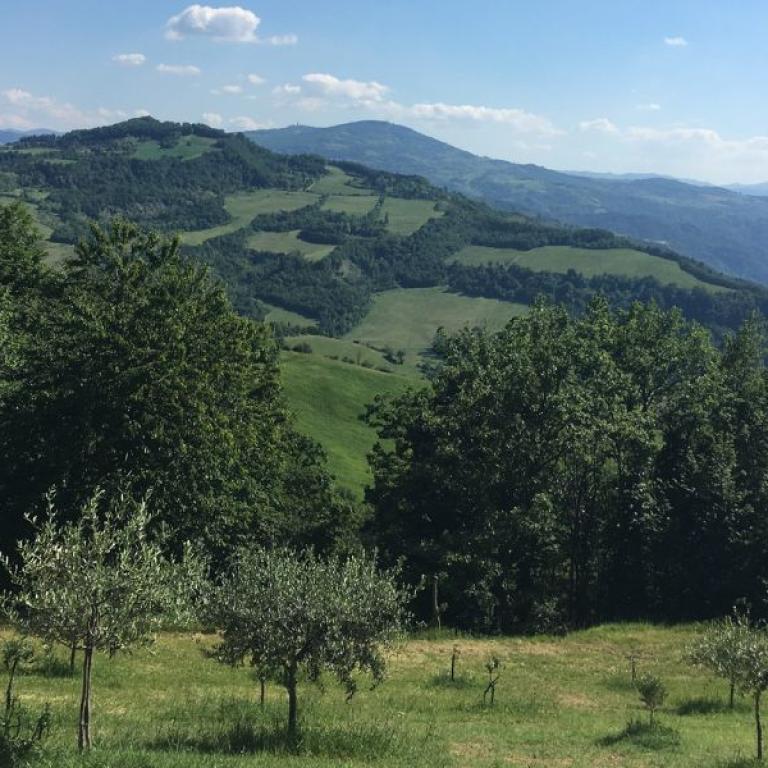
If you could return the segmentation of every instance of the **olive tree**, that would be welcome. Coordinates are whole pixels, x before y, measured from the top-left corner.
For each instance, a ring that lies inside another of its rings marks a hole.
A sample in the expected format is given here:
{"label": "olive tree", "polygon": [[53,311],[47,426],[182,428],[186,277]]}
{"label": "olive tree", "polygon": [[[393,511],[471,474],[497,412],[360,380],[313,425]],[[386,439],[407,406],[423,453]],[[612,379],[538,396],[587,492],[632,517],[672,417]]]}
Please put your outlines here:
{"label": "olive tree", "polygon": [[739,669],[739,660],[734,651],[742,640],[748,636],[750,631],[750,619],[748,613],[734,609],[733,614],[710,624],[685,652],[686,659],[694,665],[708,669],[716,675],[729,681],[729,708],[733,709]]}
{"label": "olive tree", "polygon": [[186,585],[197,569],[195,557],[186,557],[183,566],[166,559],[159,543],[149,537],[150,517],[146,505],[123,497],[106,508],[98,491],[84,506],[77,522],[60,522],[50,497],[47,519],[38,529],[35,539],[21,542],[18,549],[19,564],[12,567],[6,558],[14,593],[7,596],[7,609],[14,623],[24,633],[38,636],[47,642],[71,644],[74,640],[83,653],[82,684],[78,728],[78,745],[81,750],[91,747],[92,672],[95,652],[105,651],[112,655],[121,650],[152,642],[154,633],[163,617],[182,618],[185,609]]}
{"label": "olive tree", "polygon": [[764,626],[750,628],[741,635],[731,648],[737,686],[745,693],[751,695],[753,700],[756,742],[756,755],[758,760],[763,760],[763,738],[760,707],[762,695],[768,688],[768,629]]}
{"label": "olive tree", "polygon": [[652,728],[654,724],[654,716],[657,709],[662,706],[666,697],[666,689],[661,680],[652,674],[646,673],[636,679],[635,685],[642,701],[649,713],[649,724]]}
{"label": "olive tree", "polygon": [[248,663],[254,667],[258,677],[277,676],[288,693],[288,737],[293,740],[297,736],[298,718],[297,687],[300,670],[313,682],[325,671],[332,673],[345,685],[349,698],[356,692],[355,672],[370,672],[375,685],[383,679],[386,665],[384,651],[399,636],[406,618],[405,605],[410,595],[396,583],[395,573],[379,571],[375,561],[365,556],[325,560],[310,552],[297,553],[283,549],[270,550],[241,550],[233,560],[229,570],[214,588],[206,610],[206,619],[222,631],[223,638],[218,650],[218,659],[231,664]]}

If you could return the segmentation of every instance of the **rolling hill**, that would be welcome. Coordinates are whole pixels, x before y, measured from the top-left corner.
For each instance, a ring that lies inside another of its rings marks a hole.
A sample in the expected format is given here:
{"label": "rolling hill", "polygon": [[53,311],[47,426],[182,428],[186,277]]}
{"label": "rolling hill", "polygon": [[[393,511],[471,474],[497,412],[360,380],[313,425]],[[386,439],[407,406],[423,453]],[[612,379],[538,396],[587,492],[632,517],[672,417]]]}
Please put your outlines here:
{"label": "rolling hill", "polygon": [[376,394],[399,392],[419,379],[436,331],[479,326],[498,329],[542,295],[580,314],[595,295],[602,294],[616,307],[651,298],[666,307],[676,306],[720,335],[734,328],[755,309],[768,313],[768,290],[726,276],[663,247],[619,237],[604,230],[569,227],[503,211],[434,186],[421,177],[386,172],[347,162],[330,163],[319,156],[275,154],[243,137],[200,125],[169,123],[143,117],[105,128],[23,139],[0,150],[0,204],[22,199],[33,211],[53,261],[67,258],[92,219],[105,223],[118,213],[148,227],[179,234],[184,254],[208,264],[226,286],[236,307],[244,314],[272,323],[283,347],[285,393],[300,427],[324,446],[340,483],[359,496],[369,476],[365,459],[375,434],[359,418]]}
{"label": "rolling hill", "polygon": [[420,174],[432,183],[506,209],[586,227],[599,227],[635,238],[656,242],[731,274],[768,283],[768,200],[762,199],[760,189],[734,191],[713,186],[697,185],[662,177],[589,177],[553,171],[534,165],[523,165],[474,155],[402,126],[380,121],[363,121],[326,128],[301,126],[255,131],[247,134],[257,143],[274,151],[288,153],[311,152],[333,160],[348,160],[396,173]]}

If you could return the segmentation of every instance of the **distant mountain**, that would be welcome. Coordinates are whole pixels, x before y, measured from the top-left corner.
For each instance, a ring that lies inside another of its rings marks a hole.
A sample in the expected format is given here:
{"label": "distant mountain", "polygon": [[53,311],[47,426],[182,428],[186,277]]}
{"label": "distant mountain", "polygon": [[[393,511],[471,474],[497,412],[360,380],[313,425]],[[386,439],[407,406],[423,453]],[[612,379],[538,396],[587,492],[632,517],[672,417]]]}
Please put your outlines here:
{"label": "distant mountain", "polygon": [[554,171],[535,165],[524,165],[481,157],[395,124],[378,121],[363,121],[326,128],[299,126],[249,132],[248,137],[270,150],[291,154],[312,152],[334,160],[349,160],[391,172],[422,175],[434,184],[484,200],[498,207],[582,226],[606,228],[614,232],[663,244],[725,272],[768,283],[768,199],[713,186],[701,186],[661,177],[619,179],[589,178]]}
{"label": "distant mountain", "polygon": [[40,135],[51,135],[56,133],[48,129],[36,129],[25,131],[21,131],[13,129],[0,129],[0,145],[3,145],[15,142],[22,138]]}
{"label": "distant mountain", "polygon": [[742,184],[737,184],[729,185],[727,188],[738,193],[745,195],[749,195],[761,197],[768,196],[768,182],[760,183],[748,185]]}

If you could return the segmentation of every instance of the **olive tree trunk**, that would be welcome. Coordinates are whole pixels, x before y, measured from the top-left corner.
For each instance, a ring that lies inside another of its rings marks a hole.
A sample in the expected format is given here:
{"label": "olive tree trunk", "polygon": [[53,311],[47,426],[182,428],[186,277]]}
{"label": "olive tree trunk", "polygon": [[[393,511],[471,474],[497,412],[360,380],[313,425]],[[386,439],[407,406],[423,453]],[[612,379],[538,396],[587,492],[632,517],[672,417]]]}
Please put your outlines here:
{"label": "olive tree trunk", "polygon": [[91,685],[93,653],[93,647],[87,644],[84,649],[83,668],[82,687],[80,709],[79,714],[78,747],[80,751],[91,749],[91,732],[90,728],[91,712]]}
{"label": "olive tree trunk", "polygon": [[760,714],[760,708],[761,690],[754,693],[754,712],[756,732],[756,746],[757,760],[760,761],[763,759],[763,741],[762,728]]}
{"label": "olive tree trunk", "polygon": [[297,664],[295,660],[291,662],[286,672],[286,686],[288,694],[289,705],[288,712],[288,736],[290,741],[295,741],[298,731],[298,715],[297,692]]}

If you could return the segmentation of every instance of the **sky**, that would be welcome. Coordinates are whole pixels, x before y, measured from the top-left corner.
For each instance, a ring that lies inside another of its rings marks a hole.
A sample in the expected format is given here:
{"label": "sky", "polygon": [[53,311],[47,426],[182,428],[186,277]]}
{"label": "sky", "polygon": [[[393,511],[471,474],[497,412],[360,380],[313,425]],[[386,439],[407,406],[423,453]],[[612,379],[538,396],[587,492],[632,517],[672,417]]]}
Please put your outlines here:
{"label": "sky", "polygon": [[61,130],[107,124],[147,113],[160,119],[202,122],[231,131],[300,124],[324,126],[368,118],[398,122],[477,154],[558,169],[622,173],[658,173],[716,183],[768,182],[768,1],[762,0],[473,0],[249,0],[240,4],[203,5],[161,0],[0,0],[0,128],[48,128]]}

